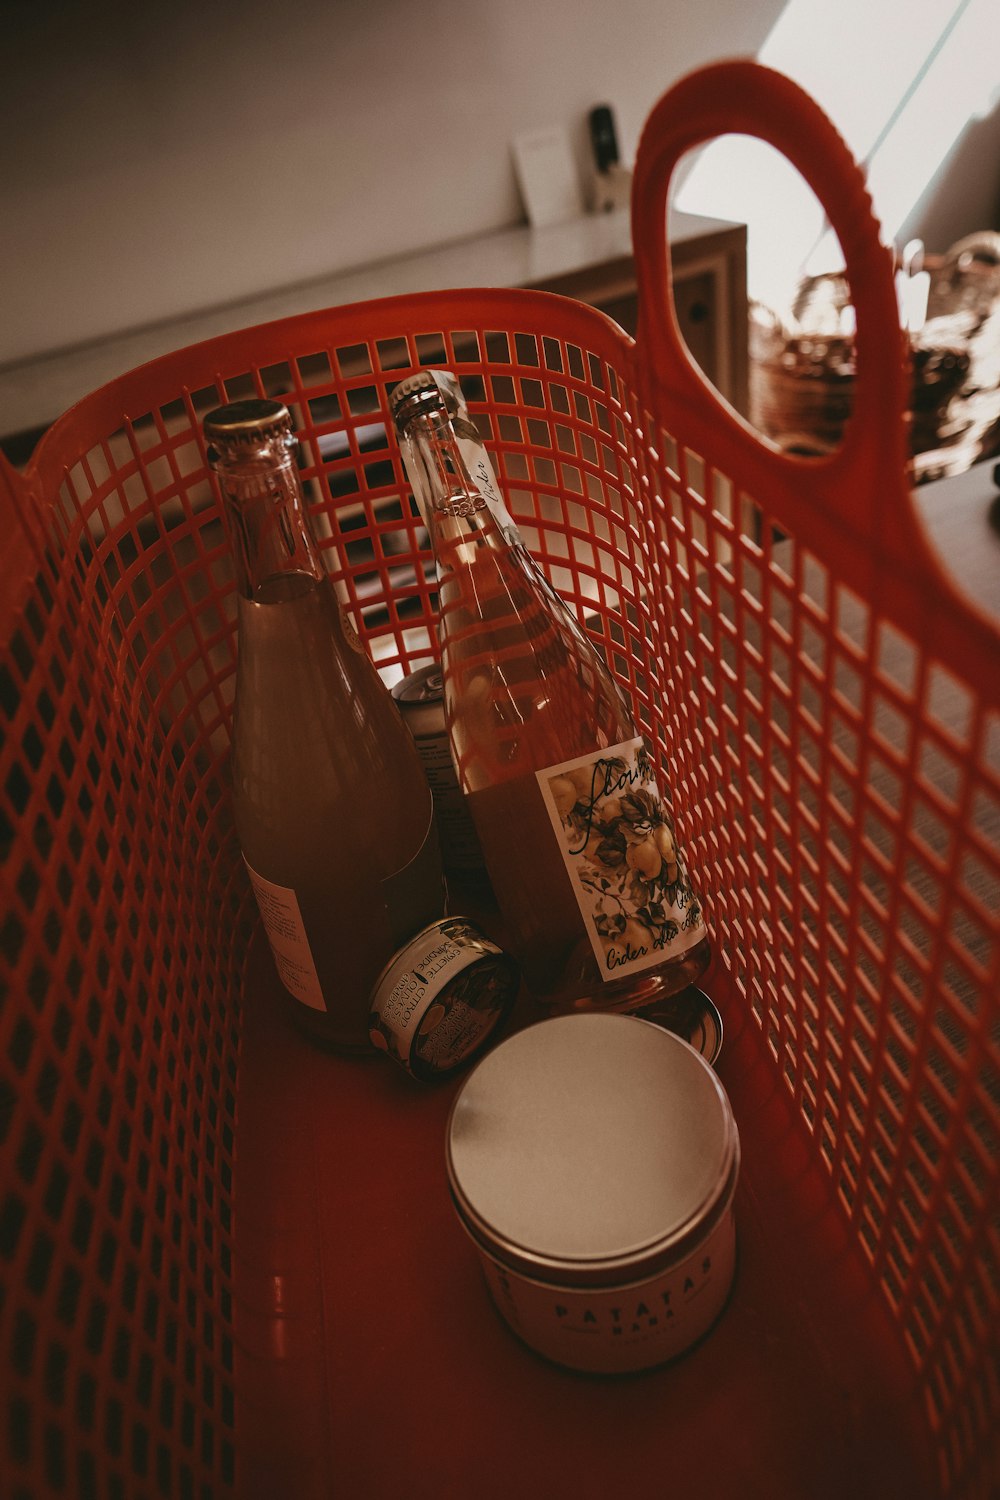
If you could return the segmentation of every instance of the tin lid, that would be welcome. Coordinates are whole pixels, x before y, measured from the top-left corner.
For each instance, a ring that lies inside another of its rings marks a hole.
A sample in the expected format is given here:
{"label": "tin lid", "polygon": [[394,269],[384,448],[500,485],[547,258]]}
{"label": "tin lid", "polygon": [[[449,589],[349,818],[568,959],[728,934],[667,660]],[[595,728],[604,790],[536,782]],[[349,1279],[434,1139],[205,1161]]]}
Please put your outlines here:
{"label": "tin lid", "polygon": [[435,662],[426,665],[394,685],[391,690],[393,698],[398,702],[409,705],[414,703],[439,702],[443,701],[443,677],[441,665]]}
{"label": "tin lid", "polygon": [[739,1136],[724,1089],[711,1068],[691,1046],[662,1028],[633,1016],[592,1014],[560,1017],[537,1024],[509,1038],[477,1065],[455,1099],[448,1127],[447,1160],[450,1189],[461,1219],[474,1239],[498,1259],[534,1279],[565,1285],[608,1285],[646,1278],[674,1263],[715,1226],[733,1196],[739,1162]]}

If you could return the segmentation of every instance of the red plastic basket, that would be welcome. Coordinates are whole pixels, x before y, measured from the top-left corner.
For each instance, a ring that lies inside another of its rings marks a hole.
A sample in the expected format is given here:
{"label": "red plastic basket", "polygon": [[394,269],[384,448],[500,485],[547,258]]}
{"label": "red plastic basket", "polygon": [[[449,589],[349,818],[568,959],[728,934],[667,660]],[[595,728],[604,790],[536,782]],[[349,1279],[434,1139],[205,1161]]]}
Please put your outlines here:
{"label": "red plastic basket", "polygon": [[[859,175],[831,126],[792,84],[749,63],[732,63],[684,79],[653,111],[638,152],[633,219],[642,311],[636,344],[593,309],[543,294],[477,291],[398,299],[279,322],[175,353],[100,389],[55,424],[25,475],[0,474],[2,971],[6,992],[0,1023],[0,1353],[4,1374],[0,1489],[5,1496],[331,1496],[987,1495],[996,1483],[1000,714],[996,630],[949,590],[914,519],[905,482],[904,374],[890,270]],[[530,545],[602,645],[672,775],[676,813],[705,895],[719,955],[711,983],[727,1025],[720,1067],[743,1133],[739,1269],[731,1305],[712,1336],[677,1364],[634,1380],[586,1380],[548,1366],[519,1347],[493,1315],[446,1196],[442,1132],[453,1089],[421,1090],[391,1068],[322,1055],[277,1018],[274,983],[230,830],[226,775],[236,630],[228,554],[200,437],[200,417],[218,401],[261,392],[288,400],[303,439],[304,475],[332,575],[387,679],[432,655],[434,602],[429,556],[388,431],[386,389],[419,364],[449,364],[462,378]],[[729,130],[770,139],[816,185],[845,251],[858,314],[857,409],[841,450],[827,461],[779,457],[722,407],[687,359],[672,312],[663,216],[671,171],[684,149]]]}

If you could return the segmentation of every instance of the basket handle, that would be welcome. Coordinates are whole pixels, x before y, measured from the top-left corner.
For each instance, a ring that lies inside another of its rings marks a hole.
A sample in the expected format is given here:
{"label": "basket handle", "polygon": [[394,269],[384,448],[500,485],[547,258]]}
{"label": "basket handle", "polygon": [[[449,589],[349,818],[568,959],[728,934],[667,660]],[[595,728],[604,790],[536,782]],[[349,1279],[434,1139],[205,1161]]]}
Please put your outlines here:
{"label": "basket handle", "polygon": [[[683,78],[663,96],[648,118],[638,148],[632,192],[632,236],[639,295],[637,358],[654,391],[684,407],[698,433],[704,431],[711,451],[747,489],[782,487],[793,506],[804,492],[842,527],[845,523],[896,557],[911,555],[917,534],[906,479],[907,452],[905,414],[908,399],[908,357],[897,309],[890,251],[883,245],[862,174],[836,130],[811,97],[785,76],[749,60],[735,60],[711,65]],[[857,370],[853,413],[837,451],[819,459],[783,454],[763,441],[723,403],[687,354],[674,310],[666,218],[671,176],[683,153],[717,136],[732,133],[755,135],[783,153],[816,192],[841,243],[856,314]],[[880,506],[870,505],[873,492],[881,497]]]}

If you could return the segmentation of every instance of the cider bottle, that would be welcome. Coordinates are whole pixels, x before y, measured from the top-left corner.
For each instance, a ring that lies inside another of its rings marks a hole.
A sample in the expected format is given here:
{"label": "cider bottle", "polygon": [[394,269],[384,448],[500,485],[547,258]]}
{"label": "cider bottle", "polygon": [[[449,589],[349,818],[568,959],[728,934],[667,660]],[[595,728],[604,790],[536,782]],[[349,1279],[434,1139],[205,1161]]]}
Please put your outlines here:
{"label": "cider bottle", "polygon": [[297,445],[288,409],[276,400],[248,400],[215,409],[203,423],[236,561],[238,596],[238,652],[232,750],[232,790],[237,833],[282,984],[298,1021],[313,1036],[345,1050],[367,1050],[369,995],[379,973],[399,945],[444,912],[444,889],[429,787],[412,739],[359,638],[341,609],[311,533],[295,459]]}
{"label": "cider bottle", "polygon": [[699,899],[693,890],[671,818],[659,794],[654,769],[627,700],[595,648],[535,563],[498,500],[499,488],[485,449],[467,423],[457,434],[436,378],[421,371],[396,385],[390,400],[406,470],[434,547],[439,587],[439,638],[447,720],[453,756],[506,928],[504,942],[521,962],[529,990],[549,1009],[637,1009],[658,1003],[698,978],[709,962],[710,946]]}

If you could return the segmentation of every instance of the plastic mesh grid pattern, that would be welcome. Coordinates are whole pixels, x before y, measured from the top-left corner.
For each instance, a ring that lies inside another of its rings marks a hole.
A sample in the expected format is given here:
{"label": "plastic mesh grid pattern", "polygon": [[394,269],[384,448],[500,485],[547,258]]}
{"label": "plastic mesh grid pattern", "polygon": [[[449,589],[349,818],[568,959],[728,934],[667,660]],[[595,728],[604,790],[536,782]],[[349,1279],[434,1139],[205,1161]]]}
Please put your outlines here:
{"label": "plastic mesh grid pattern", "polygon": [[931,1414],[957,1455],[960,1430],[990,1408],[995,1349],[998,1081],[995,1001],[1000,973],[997,896],[1000,886],[999,719],[977,698],[977,689],[904,638],[879,610],[861,599],[834,564],[823,562],[786,530],[785,520],[751,505],[725,479],[697,462],[696,485],[689,455],[660,478],[676,507],[666,524],[674,590],[672,649],[684,686],[676,711],[685,728],[687,780],[676,779],[680,804],[698,809],[698,855],[710,869],[717,918],[724,909],[728,960],[805,1118],[926,1383]]}
{"label": "plastic mesh grid pattern", "polygon": [[287,399],[303,443],[303,476],[329,570],[387,681],[431,657],[434,599],[429,556],[388,427],[386,389],[420,363],[458,372],[530,546],[602,645],[671,773],[676,817],[702,885],[716,941],[803,1117],[881,1292],[894,1309],[937,1436],[942,1490],[986,1494],[999,1405],[996,1380],[1000,919],[1000,721],[996,675],[956,628],[913,627],[935,613],[846,533],[840,541],[782,491],[747,483],[669,420],[631,343],[597,314],[546,297],[497,293],[407,299],[289,321],[175,354],[101,391],[58,424],[11,502],[23,573],[7,567],[0,694],[0,832],[3,884],[0,1150],[0,1350],[9,1370],[4,1441],[17,1493],[221,1494],[238,1482],[238,1403],[233,1378],[233,1163],[239,1044],[239,972],[249,907],[228,824],[224,777],[236,637],[228,555],[198,430],[210,406],[257,392]]}
{"label": "plastic mesh grid pattern", "polygon": [[[222,788],[234,655],[233,606],[226,548],[197,433],[202,413],[217,400],[253,389],[288,399],[303,439],[303,470],[331,572],[388,679],[430,655],[433,597],[426,547],[386,425],[387,391],[423,355],[460,373],[530,545],[595,633],[672,771],[676,812],[711,904],[715,934],[813,1135],[924,1379],[949,1478],[990,1438],[997,1121],[995,996],[1000,855],[1000,720],[974,684],[932,657],[733,481],[644,417],[625,377],[631,351],[596,315],[572,311],[598,353],[560,334],[571,315],[545,301],[529,311],[553,336],[492,328],[420,338],[357,341],[358,316],[330,314],[327,349],[229,376],[234,351],[212,351],[223,376],[178,398],[162,386],[151,414],[125,421],[82,453],[49,456],[64,472],[44,565],[12,631],[3,674],[4,955],[13,1000],[4,1009],[5,1149],[3,1338],[15,1372],[7,1413],[14,1460],[56,1493],[99,1473],[110,1492],[216,1490],[233,1479],[230,1162],[233,1149],[241,902]],[[394,316],[418,327],[421,308],[399,306]]]}
{"label": "plastic mesh grid pattern", "polygon": [[[234,1476],[230,1197],[238,1039],[231,1002],[241,944],[220,766],[186,716],[173,714],[182,697],[198,703],[189,635],[202,631],[193,597],[160,591],[156,574],[167,542],[148,494],[138,496],[101,442],[67,473],[29,591],[11,599],[0,670],[0,823],[2,923],[0,1262],[5,1293],[0,1318],[5,1369],[5,1471],[8,1494],[217,1494]],[[198,534],[193,514],[185,510],[174,528],[180,562]]]}

